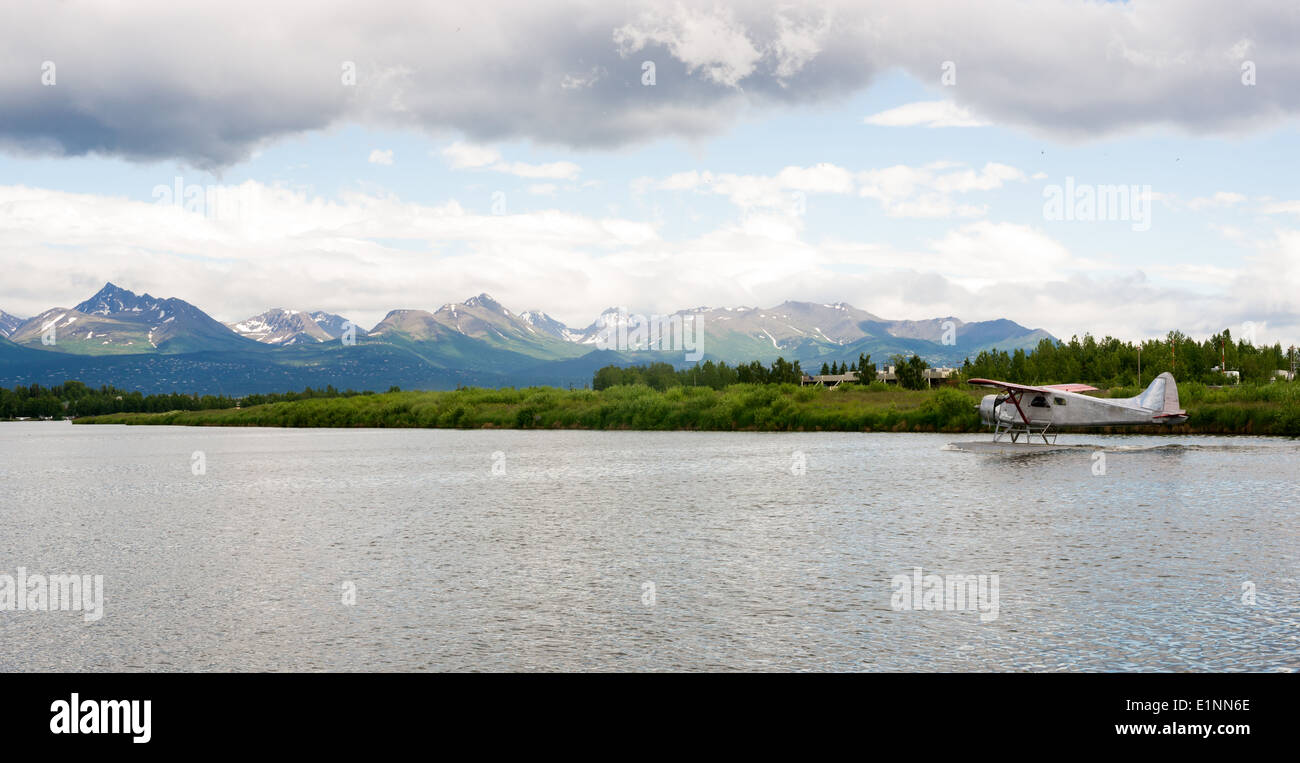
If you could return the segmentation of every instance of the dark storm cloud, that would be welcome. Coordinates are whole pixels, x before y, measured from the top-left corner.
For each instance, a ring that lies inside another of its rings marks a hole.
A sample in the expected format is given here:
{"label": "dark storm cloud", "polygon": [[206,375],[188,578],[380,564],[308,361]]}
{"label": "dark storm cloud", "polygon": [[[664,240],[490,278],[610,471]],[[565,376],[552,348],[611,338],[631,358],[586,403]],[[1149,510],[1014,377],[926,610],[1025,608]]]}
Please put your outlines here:
{"label": "dark storm cloud", "polygon": [[[1293,2],[1220,3],[1201,0],[1131,2],[950,3],[931,0],[911,3],[713,4],[634,2],[475,3],[443,7],[317,2],[297,5],[235,2],[199,9],[155,2],[31,4],[8,12],[0,58],[0,146],[16,151],[58,155],[103,154],[138,160],[177,158],[211,168],[238,162],[267,141],[344,122],[462,132],[479,141],[522,137],[576,148],[607,148],[665,137],[699,138],[724,130],[739,117],[768,106],[830,102],[862,90],[881,71],[899,67],[983,117],[1052,136],[1082,138],[1151,125],[1169,125],[1195,132],[1240,131],[1273,124],[1300,109],[1299,12]],[[956,85],[944,88],[938,81],[944,61],[955,62]],[[642,61],[655,62],[655,86],[643,85]],[[356,86],[343,84],[343,62],[356,64]],[[46,61],[54,64],[54,85],[43,85]],[[1254,86],[1242,82],[1245,63],[1256,73]]]}

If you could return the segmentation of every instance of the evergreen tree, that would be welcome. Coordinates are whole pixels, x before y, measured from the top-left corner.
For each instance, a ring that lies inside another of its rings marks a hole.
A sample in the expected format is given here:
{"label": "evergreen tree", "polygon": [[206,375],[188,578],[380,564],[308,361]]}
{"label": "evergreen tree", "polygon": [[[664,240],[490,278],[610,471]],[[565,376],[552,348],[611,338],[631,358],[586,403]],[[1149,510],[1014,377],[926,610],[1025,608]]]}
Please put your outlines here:
{"label": "evergreen tree", "polygon": [[895,372],[899,385],[904,388],[918,390],[927,388],[928,383],[924,373],[928,366],[926,362],[914,353],[910,359],[900,355],[895,355],[891,358],[891,362],[895,367]]}

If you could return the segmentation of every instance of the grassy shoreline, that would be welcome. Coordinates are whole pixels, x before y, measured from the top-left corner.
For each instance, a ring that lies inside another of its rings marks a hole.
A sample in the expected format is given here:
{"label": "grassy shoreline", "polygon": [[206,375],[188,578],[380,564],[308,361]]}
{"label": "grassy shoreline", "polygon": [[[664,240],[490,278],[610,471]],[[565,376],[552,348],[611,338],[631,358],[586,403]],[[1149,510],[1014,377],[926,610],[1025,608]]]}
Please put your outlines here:
{"label": "grassy shoreline", "polygon": [[[918,391],[878,387],[802,388],[791,385],[737,384],[718,391],[705,387],[674,387],[662,392],[643,386],[619,386],[599,391],[538,387],[519,389],[475,389],[396,392],[355,397],[299,400],[235,409],[114,414],[76,419],[77,424],[290,427],[597,429],[610,430],[984,432],[974,405],[987,390],[965,387]],[[1300,385],[1278,384],[1215,390],[1198,385],[1179,385],[1183,404],[1190,418],[1182,425],[1086,430],[1095,432],[1122,431],[1126,433],[1300,435]],[[1109,394],[1118,397],[1136,393],[1118,388]]]}

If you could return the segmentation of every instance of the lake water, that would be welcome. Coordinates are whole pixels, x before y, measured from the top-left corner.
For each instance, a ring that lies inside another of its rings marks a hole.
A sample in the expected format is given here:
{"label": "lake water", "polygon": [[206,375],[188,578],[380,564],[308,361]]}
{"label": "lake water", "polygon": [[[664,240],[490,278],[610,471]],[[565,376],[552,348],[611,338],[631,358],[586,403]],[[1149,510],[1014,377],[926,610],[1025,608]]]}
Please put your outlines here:
{"label": "lake water", "polygon": [[[0,425],[0,573],[103,575],[103,617],[90,623],[77,611],[0,611],[0,671],[486,670],[1151,671],[1296,671],[1300,664],[1300,517],[1296,502],[1300,443],[1285,439],[1075,436],[1070,442],[1104,444],[1104,458],[1085,450],[1016,457],[953,452],[944,444],[980,435],[673,433],[548,431],[280,430],[89,426],[36,422]],[[918,566],[923,575],[996,575],[997,608],[936,609],[898,591]]]}

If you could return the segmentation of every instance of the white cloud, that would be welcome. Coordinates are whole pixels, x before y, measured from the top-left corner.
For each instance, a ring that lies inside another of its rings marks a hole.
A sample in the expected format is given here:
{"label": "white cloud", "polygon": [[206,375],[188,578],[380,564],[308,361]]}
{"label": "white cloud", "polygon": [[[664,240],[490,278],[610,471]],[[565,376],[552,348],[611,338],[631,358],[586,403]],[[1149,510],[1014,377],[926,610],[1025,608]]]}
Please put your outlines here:
{"label": "white cloud", "polygon": [[701,172],[692,170],[673,174],[655,184],[654,178],[644,178],[634,181],[634,187],[643,191],[647,187],[653,186],[663,190],[683,191],[688,190],[696,190],[703,184],[711,184],[713,177],[711,172]]}
{"label": "white cloud", "polygon": [[15,186],[0,186],[0,263],[7,274],[3,309],[14,314],[35,314],[62,301],[65,307],[83,299],[108,280],[134,290],[185,298],[222,320],[238,320],[282,304],[334,311],[366,324],[377,322],[389,309],[404,307],[431,308],[487,290],[510,305],[543,306],[562,313],[570,300],[556,305],[553,283],[578,284],[592,293],[574,303],[569,317],[590,319],[612,302],[590,286],[591,274],[602,271],[602,257],[622,249],[643,247],[658,239],[654,227],[638,221],[588,217],[556,211],[503,215],[470,212],[453,200],[441,205],[409,204],[389,195],[350,193],[331,199],[250,181],[224,190],[243,202],[209,218],[202,210],[187,212],[179,206]]}
{"label": "white cloud", "polygon": [[560,87],[565,90],[577,90],[591,87],[608,73],[601,67],[594,67],[586,73],[580,74],[572,74],[566,73],[561,80]]}
{"label": "white cloud", "polygon": [[541,164],[530,164],[519,162],[500,163],[492,165],[487,169],[514,175],[518,177],[530,179],[552,179],[575,180],[581,172],[580,168],[577,164],[566,161]]}
{"label": "white cloud", "polygon": [[916,167],[901,165],[858,173],[859,195],[879,201],[887,214],[892,217],[913,218],[974,217],[984,214],[986,207],[959,203],[954,200],[953,195],[1000,188],[1006,183],[1027,180],[1025,175],[1020,169],[989,161],[979,171],[950,162],[937,162]]}
{"label": "white cloud", "polygon": [[1188,202],[1188,207],[1194,210],[1201,210],[1216,207],[1231,207],[1242,203],[1246,201],[1247,197],[1242,194],[1234,192],[1221,192],[1214,193],[1211,197],[1198,197],[1194,198]]}
{"label": "white cloud", "polygon": [[679,3],[670,9],[656,8],[643,12],[637,20],[614,30],[613,38],[621,55],[628,57],[655,43],[666,47],[676,59],[685,64],[687,73],[699,72],[716,84],[734,88],[754,71],[763,54],[748,37],[745,27],[737,21],[733,10],[723,7],[716,7],[710,10],[696,10]]}
{"label": "white cloud", "polygon": [[383,165],[393,165],[394,150],[387,150],[373,149],[370,154],[368,160],[371,163]]}
{"label": "white cloud", "polygon": [[1239,241],[1243,240],[1247,237],[1245,232],[1241,229],[1235,226],[1227,225],[1222,225],[1211,223],[1208,227],[1229,241]]}
{"label": "white cloud", "polygon": [[1177,273],[1161,273],[1157,258],[1104,265],[1088,261],[1034,227],[978,220],[943,232],[910,249],[879,242],[808,241],[797,219],[759,209],[695,238],[669,242],[647,223],[550,211],[508,215],[474,213],[453,200],[437,205],[409,203],[392,196],[354,193],[328,198],[250,182],[231,189],[248,202],[229,219],[212,219],[174,206],[17,186],[0,186],[0,262],[6,273],[5,311],[26,315],[79,302],[108,280],[134,290],[184,298],[224,320],[242,319],[278,304],[333,311],[370,326],[394,308],[429,308],[487,290],[514,310],[541,308],[573,325],[587,325],[604,307],[619,303],[645,311],[666,312],[694,305],[770,305],[789,299],[845,301],[889,318],[924,318],[953,314],[966,320],[1006,318],[1064,336],[1085,331],[1128,338],[1159,335],[1174,327],[1204,335],[1247,320],[1266,326],[1265,342],[1300,331],[1300,231],[1283,231],[1271,240],[1249,244],[1251,256],[1195,270],[1180,279],[1198,287],[1198,292],[1150,281],[1143,269],[1172,280]]}
{"label": "white cloud", "polygon": [[1144,272],[1161,277],[1164,281],[1197,285],[1203,287],[1209,286],[1218,287],[1230,282],[1239,272],[1233,268],[1212,265],[1191,263],[1184,263],[1176,265],[1154,265],[1145,267]]}
{"label": "white cloud", "polygon": [[907,104],[871,115],[864,119],[865,123],[878,126],[901,127],[972,127],[987,126],[989,122],[975,117],[969,110],[950,101],[926,101]]}
{"label": "white cloud", "polygon": [[1300,201],[1292,201],[1270,202],[1265,204],[1261,209],[1262,213],[1270,215],[1279,214],[1285,214],[1300,215]]}
{"label": "white cloud", "polygon": [[456,141],[442,150],[442,155],[446,158],[453,169],[477,168],[484,167],[499,162],[501,158],[500,153],[493,148],[466,143],[462,141]]}
{"label": "white cloud", "polygon": [[534,179],[576,180],[582,170],[577,164],[566,161],[538,164],[504,161],[496,149],[457,141],[444,148],[441,154],[446,158],[453,169],[484,169],[513,175],[521,178]]}
{"label": "white cloud", "polygon": [[694,170],[676,173],[659,180],[640,178],[632,182],[632,192],[637,195],[650,187],[668,191],[691,191],[725,196],[741,209],[796,209],[800,203],[799,194],[854,194],[880,201],[888,216],[904,218],[963,218],[980,217],[987,213],[987,205],[956,202],[954,195],[998,189],[1008,182],[1025,181],[1026,175],[1016,167],[990,162],[978,170],[953,162],[936,162],[918,167],[901,165],[855,173],[833,164],[823,163],[807,167],[789,166],[770,176],[721,173]]}
{"label": "white cloud", "polygon": [[675,191],[694,191],[725,196],[733,203],[743,209],[763,208],[772,209],[790,209],[799,202],[798,193],[848,194],[853,191],[853,174],[847,170],[829,163],[822,163],[808,167],[788,166],[772,176],[744,175],[729,173],[715,174],[709,171],[689,171],[672,174],[656,182],[651,179],[643,178],[633,182],[633,193],[652,185],[660,190]]}
{"label": "white cloud", "polygon": [[776,180],[782,187],[794,190],[822,193],[850,193],[853,188],[853,177],[849,171],[829,163],[821,163],[807,168],[792,166],[783,169],[776,175]]}
{"label": "white cloud", "polygon": [[834,9],[804,8],[806,18],[793,18],[794,7],[787,6],[778,9],[776,13],[777,34],[769,47],[775,61],[772,74],[780,82],[785,82],[800,72],[821,53],[834,21]]}

